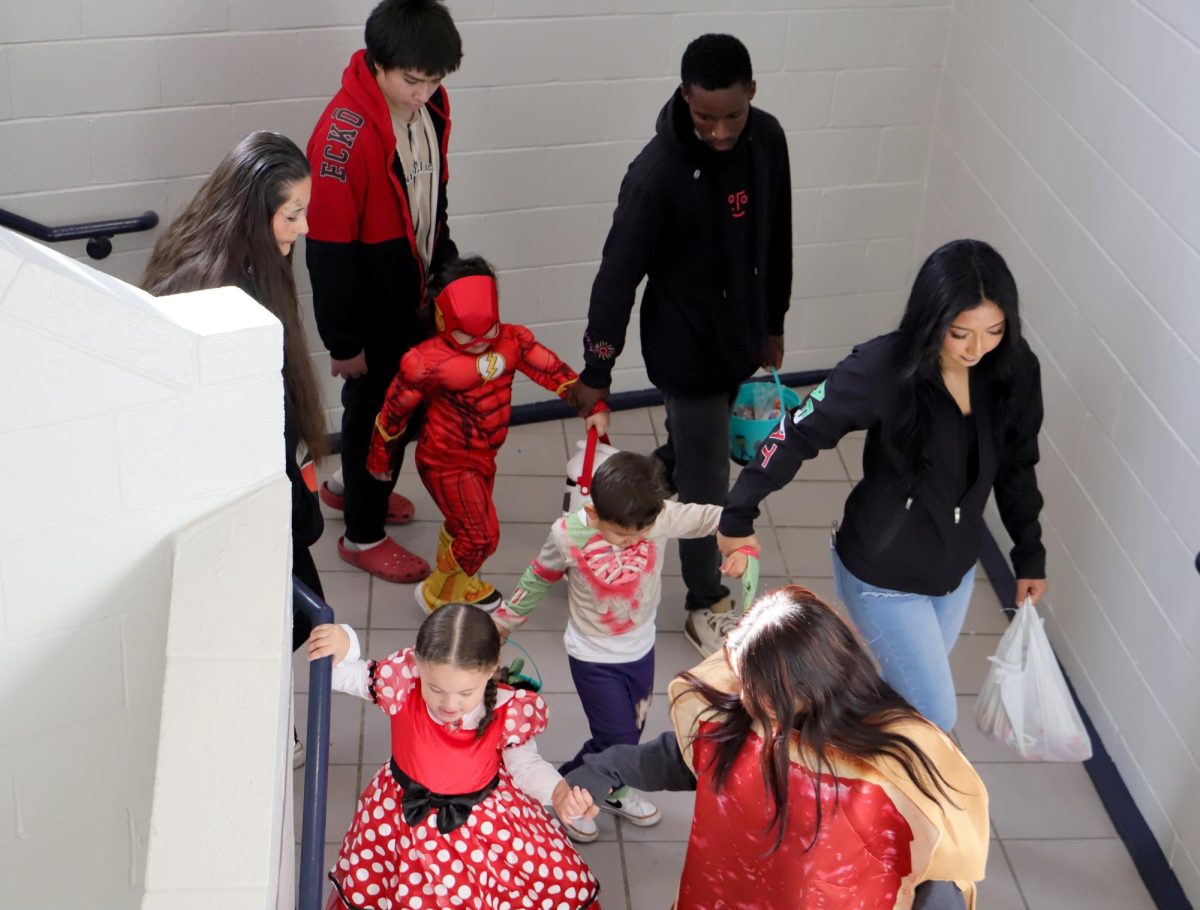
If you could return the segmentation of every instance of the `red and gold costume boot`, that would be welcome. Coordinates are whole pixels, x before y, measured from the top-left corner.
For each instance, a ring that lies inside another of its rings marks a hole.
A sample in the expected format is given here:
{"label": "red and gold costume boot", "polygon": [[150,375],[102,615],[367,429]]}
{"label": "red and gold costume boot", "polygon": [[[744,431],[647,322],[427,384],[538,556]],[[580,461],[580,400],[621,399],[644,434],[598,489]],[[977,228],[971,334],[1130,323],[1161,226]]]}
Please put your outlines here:
{"label": "red and gold costume boot", "polygon": [[465,603],[475,605],[489,612],[499,606],[502,600],[494,586],[475,575],[467,575],[459,565],[453,553],[453,539],[444,525],[440,528],[435,564],[431,575],[416,588],[416,598],[423,611],[428,614],[449,603]]}

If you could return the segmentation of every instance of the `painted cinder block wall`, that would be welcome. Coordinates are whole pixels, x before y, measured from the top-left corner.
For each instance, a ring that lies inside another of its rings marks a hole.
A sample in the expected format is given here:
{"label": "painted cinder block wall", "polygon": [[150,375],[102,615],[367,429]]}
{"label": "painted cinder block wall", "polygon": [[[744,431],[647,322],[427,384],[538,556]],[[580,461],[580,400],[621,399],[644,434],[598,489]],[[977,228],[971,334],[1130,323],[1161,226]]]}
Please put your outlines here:
{"label": "painted cinder block wall", "polygon": [[[258,859],[252,874],[211,876],[258,893],[263,907],[271,882],[272,813],[282,812],[289,665],[286,659],[289,489],[282,467],[281,325],[238,289],[224,289],[158,299],[7,231],[0,230],[0,858],[1,906],[137,908],[147,880],[165,894],[189,884],[186,873],[199,869],[244,869]],[[255,492],[236,512],[238,527],[193,558],[191,580],[180,576],[173,540],[178,533],[195,542],[201,535],[189,526]],[[215,831],[215,819],[169,811],[172,806],[208,810],[250,790],[240,802],[246,815],[226,836],[195,839],[197,831]],[[229,693],[229,680],[245,678],[259,685]],[[237,847],[240,866],[230,866],[228,850]],[[214,752],[221,760],[194,764]],[[214,599],[207,590],[226,583]]]}
{"label": "painted cinder block wall", "polygon": [[[950,11],[944,2],[902,0],[804,2],[769,0],[449,0],[466,44],[463,68],[449,79],[453,121],[450,205],[459,248],[484,254],[501,269],[504,318],[532,326],[543,341],[580,367],[582,330],[591,282],[625,167],[652,133],[657,113],[677,83],[679,58],[687,41],[707,30],[739,34],[751,50],[759,83],[758,103],[776,115],[788,132],[793,168],[797,276],[787,330],[787,369],[819,368],[832,364],[854,340],[894,325],[908,284]],[[0,26],[0,205],[51,224],[155,209],[168,221],[226,150],[253,128],[280,129],[303,146],[360,36],[372,0],[186,0],[46,0],[35,4],[4,4]],[[114,255],[96,266],[136,283],[155,233],[117,238]],[[635,331],[615,378],[616,389],[646,388]],[[338,383],[328,377],[327,357],[310,322],[310,342],[332,420],[339,413]],[[540,400],[546,393],[521,381],[517,401]],[[70,255],[83,256],[80,242],[64,245]],[[307,293],[307,276],[301,264],[297,276]]]}
{"label": "painted cinder block wall", "polygon": [[1200,112],[1194,91],[1200,72],[1200,6],[1165,0],[979,0],[956,3],[934,137],[920,246],[969,233],[996,243],[1016,271],[1029,337],[1041,359],[1047,413],[1039,472],[1047,502],[1044,518],[1051,582],[1047,627],[1069,674],[1128,786],[1191,901],[1200,905],[1200,582],[1192,562],[1200,546],[1200,360]]}

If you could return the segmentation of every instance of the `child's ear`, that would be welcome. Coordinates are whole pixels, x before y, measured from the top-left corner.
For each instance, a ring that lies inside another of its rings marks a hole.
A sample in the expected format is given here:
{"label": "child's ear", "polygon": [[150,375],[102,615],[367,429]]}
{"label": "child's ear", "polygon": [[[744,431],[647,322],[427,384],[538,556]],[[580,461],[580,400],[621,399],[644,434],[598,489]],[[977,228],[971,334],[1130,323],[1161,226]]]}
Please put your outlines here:
{"label": "child's ear", "polygon": [[597,527],[598,519],[598,515],[594,505],[590,502],[585,502],[583,507],[588,519],[588,527]]}

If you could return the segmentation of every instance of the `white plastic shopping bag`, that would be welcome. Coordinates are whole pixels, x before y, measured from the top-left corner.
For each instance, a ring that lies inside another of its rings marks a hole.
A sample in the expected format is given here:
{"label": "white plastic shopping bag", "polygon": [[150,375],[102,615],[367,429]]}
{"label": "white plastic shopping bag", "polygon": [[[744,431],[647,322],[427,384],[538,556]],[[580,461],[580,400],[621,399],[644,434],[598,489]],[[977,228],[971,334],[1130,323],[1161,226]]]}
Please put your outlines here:
{"label": "white plastic shopping bag", "polygon": [[1017,751],[1025,760],[1071,762],[1088,760],[1092,754],[1090,739],[1075,706],[1044,630],[1042,619],[1028,597],[1000,641],[977,702],[976,721],[979,730],[991,739],[1005,744]]}
{"label": "white plastic shopping bag", "polygon": [[590,486],[594,470],[619,450],[611,445],[607,436],[600,437],[594,428],[589,428],[587,439],[576,443],[577,452],[570,458],[567,464],[566,488],[564,492],[563,509],[564,513],[573,512],[581,508],[584,502],[590,501]]}

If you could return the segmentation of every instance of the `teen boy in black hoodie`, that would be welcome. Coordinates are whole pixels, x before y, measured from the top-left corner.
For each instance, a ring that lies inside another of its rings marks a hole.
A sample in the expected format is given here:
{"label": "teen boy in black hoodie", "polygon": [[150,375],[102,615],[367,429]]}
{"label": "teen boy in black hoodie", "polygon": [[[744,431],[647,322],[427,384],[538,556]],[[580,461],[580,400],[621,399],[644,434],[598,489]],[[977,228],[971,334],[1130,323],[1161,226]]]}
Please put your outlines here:
{"label": "teen boy in black hoodie", "polygon": [[[729,484],[729,415],[738,386],[761,366],[782,365],[784,316],[788,308],[792,273],[790,173],[786,139],[776,118],[750,105],[756,91],[748,50],[732,35],[706,34],[691,42],[682,57],[680,86],[659,114],[655,136],[633,161],[623,181],[592,293],[584,342],[585,367],[570,399],[584,414],[608,393],[614,361],[622,351],[638,284],[649,277],[641,306],[642,351],[650,381],[662,392],[667,414],[668,442],[658,452],[683,502],[722,503]],[[728,589],[720,583],[720,557],[712,538],[680,542],[682,571],[687,590],[687,635],[703,656],[719,648],[733,621]]]}

